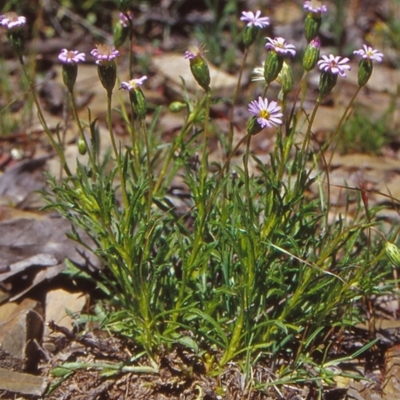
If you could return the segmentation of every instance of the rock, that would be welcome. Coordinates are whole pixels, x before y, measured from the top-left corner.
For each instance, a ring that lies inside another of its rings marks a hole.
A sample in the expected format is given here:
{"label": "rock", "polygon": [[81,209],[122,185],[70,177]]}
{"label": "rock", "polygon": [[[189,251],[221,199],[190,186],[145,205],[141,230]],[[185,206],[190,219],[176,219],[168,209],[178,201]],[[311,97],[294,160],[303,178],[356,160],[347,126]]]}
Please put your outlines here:
{"label": "rock", "polygon": [[55,336],[60,335],[59,333],[51,332],[48,327],[48,322],[53,321],[59,326],[72,330],[73,328],[73,320],[71,316],[76,313],[80,313],[83,309],[87,300],[83,293],[71,293],[61,289],[55,290],[47,292],[45,310],[46,322],[44,336],[44,342],[43,347],[50,352],[55,350],[52,340]]}
{"label": "rock", "polygon": [[19,304],[9,303],[0,307],[0,321],[5,321],[0,326],[0,367],[16,370],[25,370],[34,367],[37,360],[38,352],[38,348],[35,341],[40,342],[43,330],[43,321],[42,312],[40,304],[36,301],[27,298]]}
{"label": "rock", "polygon": [[39,397],[43,396],[48,384],[46,380],[42,377],[8,370],[0,368],[0,391],[4,391],[14,393],[20,395],[27,395],[32,396]]}

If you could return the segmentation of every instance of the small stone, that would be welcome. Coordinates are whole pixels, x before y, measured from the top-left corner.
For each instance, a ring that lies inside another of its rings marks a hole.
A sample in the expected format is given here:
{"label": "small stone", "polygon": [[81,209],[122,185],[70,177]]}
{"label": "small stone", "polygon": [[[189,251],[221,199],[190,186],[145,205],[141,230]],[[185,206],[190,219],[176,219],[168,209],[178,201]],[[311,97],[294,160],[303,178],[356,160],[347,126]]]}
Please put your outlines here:
{"label": "small stone", "polygon": [[37,361],[38,349],[35,341],[41,342],[43,327],[43,319],[40,304],[33,300],[27,298],[19,304],[13,303],[6,304],[0,307],[0,320],[5,322],[0,325],[0,367],[16,370],[25,370],[33,367]]}
{"label": "small stone", "polygon": [[51,338],[61,334],[58,333],[50,332],[47,322],[54,321],[56,325],[64,327],[70,330],[73,330],[73,318],[70,316],[77,313],[81,313],[86,303],[86,298],[83,293],[71,293],[61,289],[48,292],[46,298],[46,304],[45,308],[46,322],[44,336],[44,342],[43,347],[50,352],[55,350],[53,345],[51,342]]}
{"label": "small stone", "polygon": [[0,368],[0,391],[4,391],[14,393],[20,395],[26,395],[38,397],[42,397],[43,396],[48,384],[46,380],[42,377],[8,370]]}

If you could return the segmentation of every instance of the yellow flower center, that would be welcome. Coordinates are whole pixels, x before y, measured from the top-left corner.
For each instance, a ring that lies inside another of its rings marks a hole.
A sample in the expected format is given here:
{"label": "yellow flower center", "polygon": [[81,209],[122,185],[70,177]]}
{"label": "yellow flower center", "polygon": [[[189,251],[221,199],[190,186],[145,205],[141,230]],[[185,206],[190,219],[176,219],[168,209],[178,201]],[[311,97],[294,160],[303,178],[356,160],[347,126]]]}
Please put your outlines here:
{"label": "yellow flower center", "polygon": [[270,116],[270,112],[269,112],[266,110],[260,110],[259,115],[259,117],[264,119],[268,120]]}

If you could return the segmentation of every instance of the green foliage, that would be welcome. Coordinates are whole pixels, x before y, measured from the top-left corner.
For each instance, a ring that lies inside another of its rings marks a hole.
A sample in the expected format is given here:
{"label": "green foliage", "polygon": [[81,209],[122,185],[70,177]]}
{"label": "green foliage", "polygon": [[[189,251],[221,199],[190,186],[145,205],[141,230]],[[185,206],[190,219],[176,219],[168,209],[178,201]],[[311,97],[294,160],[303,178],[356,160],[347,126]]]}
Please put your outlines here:
{"label": "green foliage", "polygon": [[[304,363],[313,364],[322,382],[333,382],[329,370],[328,333],[354,324],[364,318],[358,304],[363,298],[391,290],[390,285],[380,286],[388,271],[379,262],[382,251],[381,238],[372,237],[370,228],[377,225],[374,208],[363,214],[361,205],[352,216],[347,212],[329,222],[330,206],[325,204],[323,191],[314,200],[305,196],[314,182],[324,147],[310,158],[312,126],[322,98],[318,95],[300,145],[296,145],[300,128],[297,123],[304,111],[287,108],[287,91],[282,89],[276,106],[286,113],[277,123],[275,142],[267,165],[249,152],[254,131],[248,131],[234,149],[230,140],[221,140],[220,144],[227,156],[210,169],[208,140],[211,129],[210,108],[214,100],[211,85],[203,85],[205,93],[197,99],[186,93],[178,108],[186,110],[181,130],[168,145],[163,144],[155,128],[160,109],[156,111],[150,124],[145,119],[146,102],[131,102],[129,110],[122,102],[120,113],[131,138],[130,146],[123,148],[116,145],[111,118],[113,84],[107,85],[107,122],[113,153],[102,161],[99,152],[97,122],[89,121],[90,136],[86,136],[76,113],[74,95],[70,89],[72,111],[88,155],[87,164],[77,163],[76,173],[72,174],[67,164],[59,135],[54,136],[47,126],[32,84],[30,88],[45,131],[62,163],[66,176],[61,181],[49,176],[50,190],[43,194],[49,206],[71,221],[72,230],[71,239],[85,246],[101,258],[105,267],[93,279],[107,298],[107,312],[101,309],[96,315],[106,328],[130,338],[140,353],[132,362],[146,355],[152,366],[100,365],[110,373],[133,370],[156,371],[161,355],[178,345],[188,348],[217,372],[233,359],[243,365],[248,378],[253,363],[265,358],[272,365],[288,362],[275,372],[278,381],[287,383],[296,379],[312,379]],[[170,196],[171,181],[177,176],[182,180],[187,192],[181,206]],[[88,365],[73,362],[54,372],[61,377]],[[235,166],[232,160],[240,146],[245,143],[246,149],[242,162]],[[264,110],[255,117],[268,119],[273,111]],[[305,73],[300,83],[305,97],[307,79]],[[227,6],[221,17],[226,18],[234,11]],[[342,117],[333,135],[336,140],[341,128]],[[348,112],[361,87],[355,93],[344,114]],[[232,103],[234,108],[240,85],[239,81]],[[82,231],[89,235],[91,241],[83,240]],[[264,81],[264,97],[269,90]],[[21,57],[23,72],[28,74]],[[257,167],[250,171],[250,161]]]}

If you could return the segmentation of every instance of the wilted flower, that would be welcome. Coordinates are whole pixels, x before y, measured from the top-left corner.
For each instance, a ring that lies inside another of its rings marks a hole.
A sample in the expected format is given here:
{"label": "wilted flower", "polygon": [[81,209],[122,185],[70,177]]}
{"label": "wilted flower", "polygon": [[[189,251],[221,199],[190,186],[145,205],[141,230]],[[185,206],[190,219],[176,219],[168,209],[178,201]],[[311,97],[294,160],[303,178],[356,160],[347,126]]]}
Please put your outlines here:
{"label": "wilted flower", "polygon": [[85,54],[77,51],[72,50],[72,51],[66,49],[62,49],[58,57],[58,58],[62,63],[62,75],[64,83],[70,92],[72,93],[74,85],[76,81],[77,75],[77,68],[78,70],[77,63],[85,61]]}
{"label": "wilted flower", "polygon": [[0,25],[10,30],[14,28],[19,28],[25,25],[26,23],[26,17],[22,16],[18,16],[15,12],[9,12],[5,14],[0,16]]}
{"label": "wilted flower", "polygon": [[209,91],[210,79],[210,74],[208,66],[206,62],[203,57],[205,50],[203,45],[199,47],[192,47],[184,53],[184,58],[189,60],[190,64],[190,67],[192,74],[197,82],[205,91]]}
{"label": "wilted flower", "polygon": [[82,62],[86,61],[85,60],[85,55],[84,53],[80,53],[77,51],[72,50],[62,49],[59,55],[58,54],[58,58],[62,63],[67,64],[72,64]]}
{"label": "wilted flower", "polygon": [[316,65],[317,64],[320,52],[320,44],[321,46],[320,39],[316,38],[311,40],[306,49],[304,54],[303,61],[303,67],[305,71],[309,71],[313,69]]}
{"label": "wilted flower", "polygon": [[266,44],[265,47],[268,50],[273,50],[278,54],[282,56],[284,56],[289,54],[294,57],[296,53],[294,45],[286,43],[285,39],[281,37],[278,37],[274,39],[268,37],[266,38],[269,43]]}
{"label": "wilted flower", "polygon": [[267,17],[260,17],[261,13],[262,12],[258,10],[255,15],[252,11],[247,11],[249,12],[243,11],[240,20],[243,21],[247,22],[247,27],[255,26],[262,29],[263,28],[267,27],[269,24],[269,18]]}
{"label": "wilted flower", "polygon": [[205,48],[205,46],[203,44],[198,47],[196,46],[191,46],[184,54],[184,58],[190,60],[194,59],[197,57],[202,57],[206,51]]}
{"label": "wilted flower", "polygon": [[335,75],[339,74],[343,77],[347,77],[346,76],[345,70],[349,70],[352,68],[348,65],[349,59],[347,58],[342,58],[339,56],[335,56],[331,54],[329,56],[323,55],[321,60],[318,61],[318,65],[320,70],[326,72],[330,72]]}
{"label": "wilted flower", "polygon": [[144,82],[147,78],[147,76],[143,76],[137,79],[133,79],[129,81],[121,83],[121,89],[128,90],[132,106],[135,112],[139,119],[144,119],[146,115],[147,109],[147,103],[144,95],[140,87]]}
{"label": "wilted flower", "polygon": [[116,57],[120,56],[120,52],[117,50],[105,44],[97,44],[95,49],[92,50],[91,53],[96,59],[96,64],[98,65],[102,65],[115,59]]}
{"label": "wilted flower", "polygon": [[362,49],[361,49],[354,51],[354,54],[360,55],[363,59],[368,59],[372,61],[382,62],[384,55],[377,50],[364,44]]}
{"label": "wilted flower", "polygon": [[277,126],[282,124],[282,119],[283,115],[280,107],[277,102],[273,101],[269,102],[267,98],[263,98],[259,96],[258,100],[254,100],[249,103],[249,112],[254,115],[257,119],[257,121],[261,128]]}
{"label": "wilted flower", "polygon": [[147,81],[147,76],[142,76],[142,77],[137,79],[133,79],[129,81],[125,82],[121,82],[121,88],[125,90],[131,91],[136,89],[143,84],[146,79]]}
{"label": "wilted flower", "polygon": [[321,2],[317,0],[312,0],[310,1],[305,1],[303,6],[305,10],[306,10],[312,13],[325,13],[327,12],[327,8],[325,5],[321,5]]}
{"label": "wilted flower", "polygon": [[128,13],[124,13],[120,12],[119,15],[119,23],[124,27],[128,27],[129,25],[129,20],[131,20],[133,19],[133,15],[131,11],[126,12]]}
{"label": "wilted flower", "polygon": [[384,55],[377,50],[364,44],[362,49],[354,51],[354,54],[360,55],[362,57],[359,63],[358,70],[358,82],[359,86],[363,86],[367,83],[370,78],[372,74],[373,68],[373,61],[382,62]]}

